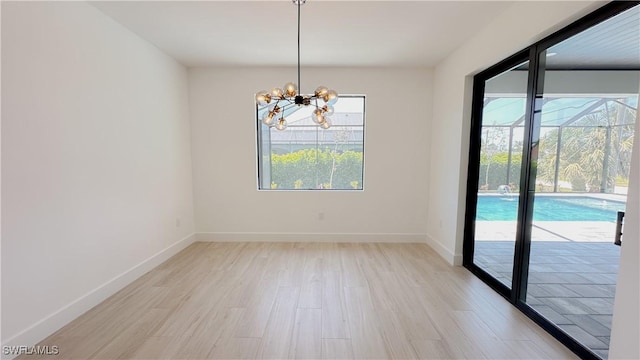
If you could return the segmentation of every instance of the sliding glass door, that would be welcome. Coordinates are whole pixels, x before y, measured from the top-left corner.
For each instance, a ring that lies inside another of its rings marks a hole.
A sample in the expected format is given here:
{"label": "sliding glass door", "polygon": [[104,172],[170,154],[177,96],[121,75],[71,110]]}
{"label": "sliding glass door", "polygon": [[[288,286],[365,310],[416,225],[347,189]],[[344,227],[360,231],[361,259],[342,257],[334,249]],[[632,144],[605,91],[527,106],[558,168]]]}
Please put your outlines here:
{"label": "sliding glass door", "polygon": [[614,244],[626,202],[626,186],[629,176],[633,135],[637,117],[640,82],[640,7],[632,3],[611,3],[585,19],[479,74],[474,79],[474,90],[463,264],[583,358],[607,358],[619,257],[624,248]]}
{"label": "sliding glass door", "polygon": [[522,54],[497,67],[495,73],[488,74],[487,79],[477,81],[476,85],[483,94],[482,98],[475,99],[482,102],[480,121],[476,128],[477,132],[475,137],[477,173],[475,177],[478,181],[473,184],[477,199],[474,209],[474,223],[473,236],[475,243],[472,259],[478,270],[487,274],[497,281],[496,285],[503,294],[509,294],[512,288],[515,247],[516,241],[522,154],[524,139],[524,117],[527,100],[527,70],[529,62],[525,59],[526,54]]}
{"label": "sliding glass door", "polygon": [[[560,65],[568,58],[578,58],[580,38],[597,36],[611,25],[605,22],[549,48],[540,54],[547,60],[539,63],[540,69],[544,65],[544,82],[539,84],[540,94],[539,148],[536,154],[536,175],[526,303],[548,320],[602,358],[607,358],[618,266],[621,248],[615,244],[617,213],[625,211],[626,191],[631,162],[631,148],[636,120],[640,79],[638,70],[619,69],[595,70],[605,67],[591,59],[584,59],[569,70]],[[640,11],[636,8],[619,15],[609,21],[617,23],[631,17],[640,18]]]}

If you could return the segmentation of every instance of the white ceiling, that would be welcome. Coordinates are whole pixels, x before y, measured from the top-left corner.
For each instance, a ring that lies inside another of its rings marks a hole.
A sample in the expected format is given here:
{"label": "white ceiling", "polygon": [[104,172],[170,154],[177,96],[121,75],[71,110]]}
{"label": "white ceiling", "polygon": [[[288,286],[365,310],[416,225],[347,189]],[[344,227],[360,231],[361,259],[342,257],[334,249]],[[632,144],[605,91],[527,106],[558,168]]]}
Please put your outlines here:
{"label": "white ceiling", "polygon": [[[301,9],[302,34],[301,59],[303,66],[433,66],[498,16],[510,5],[512,1],[343,1],[309,0]],[[97,8],[187,66],[228,65],[269,66],[295,65],[297,60],[297,10],[290,0],[237,1],[116,1],[90,2]]]}

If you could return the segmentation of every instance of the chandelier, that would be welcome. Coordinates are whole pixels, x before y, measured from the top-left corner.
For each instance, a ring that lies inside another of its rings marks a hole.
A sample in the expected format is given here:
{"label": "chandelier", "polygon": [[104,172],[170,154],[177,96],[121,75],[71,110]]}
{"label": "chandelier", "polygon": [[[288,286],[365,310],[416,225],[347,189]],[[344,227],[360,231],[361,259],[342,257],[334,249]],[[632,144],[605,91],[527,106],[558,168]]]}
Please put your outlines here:
{"label": "chandelier", "polygon": [[[289,82],[282,88],[274,88],[269,92],[265,90],[257,93],[255,97],[257,104],[262,107],[269,105],[268,110],[261,119],[263,124],[281,131],[287,129],[287,122],[285,118],[285,113],[289,114],[296,111],[303,106],[311,106],[315,107],[311,117],[314,123],[325,129],[331,128],[331,119],[328,117],[333,114],[334,110],[333,105],[338,101],[338,95],[336,91],[331,90],[324,86],[318,86],[312,95],[304,95],[298,93],[298,87],[296,84]],[[293,4],[297,5],[298,15],[298,41],[297,45],[298,53],[297,66],[298,84],[300,84],[300,8],[307,0],[292,0]]]}

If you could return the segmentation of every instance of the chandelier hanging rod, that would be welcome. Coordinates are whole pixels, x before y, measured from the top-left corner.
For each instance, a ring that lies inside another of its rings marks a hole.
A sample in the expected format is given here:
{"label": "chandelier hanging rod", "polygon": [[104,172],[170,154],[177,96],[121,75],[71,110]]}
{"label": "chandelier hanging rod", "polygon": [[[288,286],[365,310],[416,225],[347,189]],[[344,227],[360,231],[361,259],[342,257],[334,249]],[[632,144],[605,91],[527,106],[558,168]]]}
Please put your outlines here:
{"label": "chandelier hanging rod", "polygon": [[[285,84],[284,88],[273,88],[270,92],[266,91],[261,91],[255,94],[256,103],[263,108],[270,104],[267,111],[262,113],[262,123],[270,127],[274,127],[278,130],[283,130],[287,128],[287,123],[284,115],[285,111],[290,109],[295,105],[299,108],[310,105],[315,107],[311,117],[314,123],[324,129],[328,129],[331,125],[331,119],[328,117],[334,113],[333,105],[338,101],[338,93],[323,86],[318,86],[312,95],[304,95],[299,93],[301,81],[301,7],[307,0],[292,0],[293,4],[297,6],[297,75],[298,85],[291,83]],[[319,104],[319,100],[323,100],[324,104]],[[298,111],[294,109],[293,112]]]}
{"label": "chandelier hanging rod", "polygon": [[293,0],[297,5],[297,61],[297,66],[298,88],[302,90],[301,81],[301,64],[300,66],[301,60],[300,52],[301,34],[300,36],[301,30],[301,19],[300,21],[301,15],[301,6],[303,2],[304,1],[298,0]]}

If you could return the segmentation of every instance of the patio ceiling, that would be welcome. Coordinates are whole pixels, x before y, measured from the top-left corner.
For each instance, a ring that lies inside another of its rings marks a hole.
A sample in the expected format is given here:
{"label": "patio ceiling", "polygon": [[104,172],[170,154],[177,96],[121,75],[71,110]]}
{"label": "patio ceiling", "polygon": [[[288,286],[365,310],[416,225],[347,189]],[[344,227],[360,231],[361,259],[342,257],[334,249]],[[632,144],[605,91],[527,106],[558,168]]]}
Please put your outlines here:
{"label": "patio ceiling", "polygon": [[[593,127],[631,125],[635,123],[635,115],[625,112],[617,118],[618,122],[614,124],[607,123],[608,113],[614,108],[637,111],[638,96],[624,97],[601,97],[597,96],[585,97],[545,97],[543,106],[541,123],[541,127]],[[483,115],[483,126],[510,127],[523,126],[525,114],[526,102],[526,97],[495,97],[487,96],[485,100]]]}

